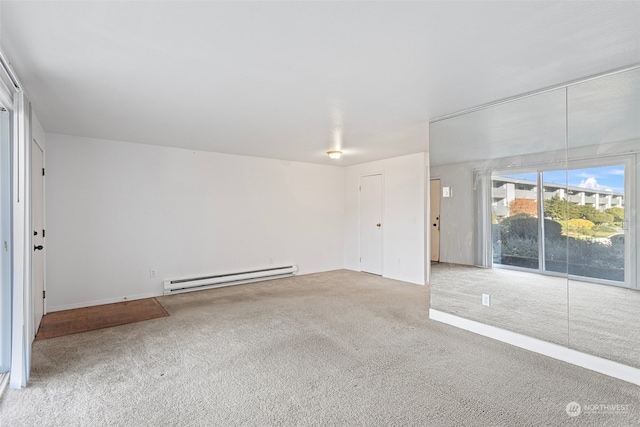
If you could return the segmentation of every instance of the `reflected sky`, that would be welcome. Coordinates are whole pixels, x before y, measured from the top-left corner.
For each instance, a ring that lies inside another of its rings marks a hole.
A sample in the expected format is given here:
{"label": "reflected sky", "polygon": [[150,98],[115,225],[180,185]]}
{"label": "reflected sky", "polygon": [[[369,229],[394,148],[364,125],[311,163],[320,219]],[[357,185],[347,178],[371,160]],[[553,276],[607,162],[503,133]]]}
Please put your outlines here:
{"label": "reflected sky", "polygon": [[[572,186],[604,191],[609,191],[619,193],[624,193],[624,165],[613,165],[610,166],[575,169],[569,170],[547,171],[543,172],[543,181],[546,183],[552,183]],[[537,180],[536,173],[522,173],[518,174],[504,174],[504,176],[511,178],[528,180],[534,182]]]}

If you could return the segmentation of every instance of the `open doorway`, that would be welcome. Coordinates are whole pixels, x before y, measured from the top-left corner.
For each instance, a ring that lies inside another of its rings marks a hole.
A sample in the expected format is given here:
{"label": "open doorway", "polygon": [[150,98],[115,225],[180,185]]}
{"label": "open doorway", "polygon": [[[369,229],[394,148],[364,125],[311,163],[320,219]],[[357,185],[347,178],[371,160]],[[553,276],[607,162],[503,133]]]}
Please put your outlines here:
{"label": "open doorway", "polygon": [[431,262],[440,262],[440,195],[441,181],[438,179],[430,180],[430,204],[431,244]]}

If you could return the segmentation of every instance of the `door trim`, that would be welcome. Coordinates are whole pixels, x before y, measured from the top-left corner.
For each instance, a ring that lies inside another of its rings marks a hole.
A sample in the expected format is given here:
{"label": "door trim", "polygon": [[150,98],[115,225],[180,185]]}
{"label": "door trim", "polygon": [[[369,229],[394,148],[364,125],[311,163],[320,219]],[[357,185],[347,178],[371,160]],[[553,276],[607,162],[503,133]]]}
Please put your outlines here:
{"label": "door trim", "polygon": [[382,278],[385,272],[384,266],[385,252],[385,222],[386,224],[385,215],[385,178],[384,171],[379,172],[371,172],[358,175],[358,249],[358,271],[362,272],[360,260],[362,256],[361,245],[361,193],[360,189],[362,178],[373,176],[381,176],[381,219],[382,223],[381,242],[381,262],[380,269]]}
{"label": "door trim", "polygon": [[[433,257],[432,227],[433,219],[431,216],[432,203],[434,196],[437,196],[439,200],[438,207],[438,254],[436,262],[440,262],[441,254],[441,232],[440,234],[441,227],[442,195],[441,197],[442,181],[440,177],[430,177],[429,182],[429,211],[428,209],[429,227],[430,232],[429,235],[429,245],[430,249],[428,262],[434,262]],[[431,192],[431,184],[434,180],[439,182],[438,193],[439,194],[435,195]]]}
{"label": "door trim", "polygon": [[[36,285],[34,280],[37,276],[33,273],[36,265],[33,255],[31,258],[31,291],[32,317],[34,317],[32,332],[34,338],[38,331],[39,325],[35,323],[36,305],[42,303],[42,315],[46,315],[46,298],[35,292]],[[42,153],[42,167],[43,171],[42,180],[42,201],[41,199],[42,230],[46,230],[45,215],[45,176],[44,172],[46,163],[45,156],[45,151],[42,144],[34,137],[32,137],[32,142]],[[42,291],[46,293],[46,244],[43,240],[42,245],[45,247],[42,250]],[[33,180],[30,184],[30,201],[31,205],[30,216],[30,227],[29,232],[33,231],[34,222],[33,185]],[[30,248],[36,245],[35,238],[30,232]],[[33,173],[34,152],[32,145],[31,156],[31,170]]]}

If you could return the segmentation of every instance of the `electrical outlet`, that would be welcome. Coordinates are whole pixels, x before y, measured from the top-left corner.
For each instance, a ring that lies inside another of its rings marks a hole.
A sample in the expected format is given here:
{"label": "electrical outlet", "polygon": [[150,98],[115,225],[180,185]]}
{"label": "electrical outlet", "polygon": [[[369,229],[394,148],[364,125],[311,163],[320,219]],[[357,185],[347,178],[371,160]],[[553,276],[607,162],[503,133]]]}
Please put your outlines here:
{"label": "electrical outlet", "polygon": [[489,294],[482,294],[482,305],[485,306],[491,306],[491,299]]}
{"label": "electrical outlet", "polygon": [[155,269],[151,269],[150,268],[149,273],[150,278],[155,278],[156,276],[156,271]]}

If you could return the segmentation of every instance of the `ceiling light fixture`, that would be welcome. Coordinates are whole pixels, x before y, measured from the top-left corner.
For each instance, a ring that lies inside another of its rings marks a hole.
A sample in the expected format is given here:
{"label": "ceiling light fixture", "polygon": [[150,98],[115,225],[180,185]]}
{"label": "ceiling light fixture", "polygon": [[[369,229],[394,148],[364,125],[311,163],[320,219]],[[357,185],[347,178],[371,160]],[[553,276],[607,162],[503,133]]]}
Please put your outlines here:
{"label": "ceiling light fixture", "polygon": [[338,159],[341,157],[342,153],[342,151],[336,150],[331,150],[333,151],[328,151],[327,153],[331,159]]}

